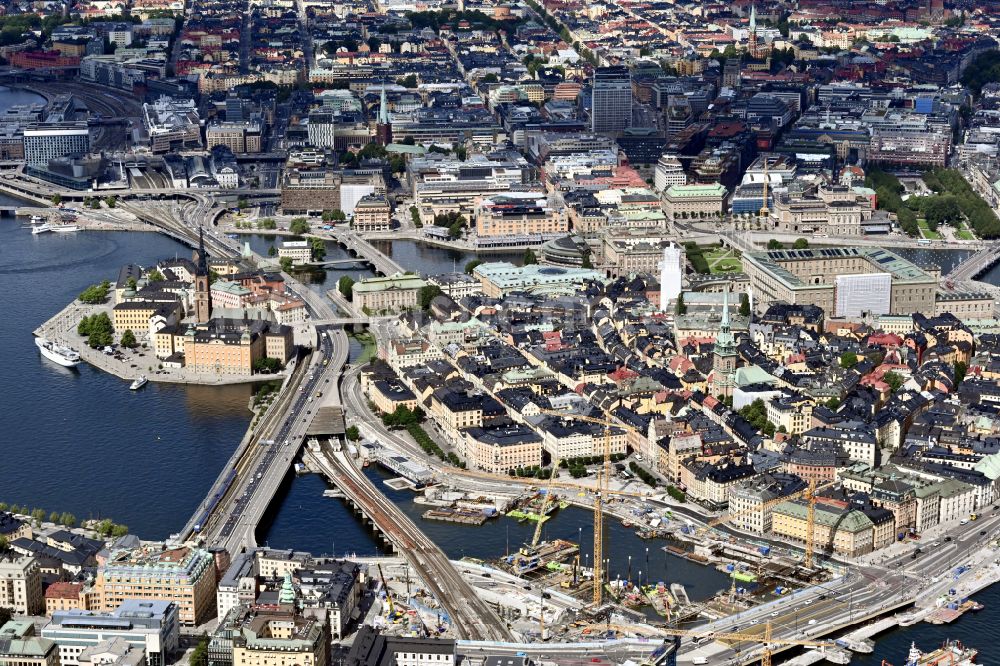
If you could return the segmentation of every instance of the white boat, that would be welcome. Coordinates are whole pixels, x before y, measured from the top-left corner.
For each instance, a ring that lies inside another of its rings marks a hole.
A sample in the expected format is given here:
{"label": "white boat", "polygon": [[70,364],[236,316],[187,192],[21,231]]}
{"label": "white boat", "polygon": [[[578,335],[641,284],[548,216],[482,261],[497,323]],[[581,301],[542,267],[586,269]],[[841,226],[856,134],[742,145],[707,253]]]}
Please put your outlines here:
{"label": "white boat", "polygon": [[79,227],[74,224],[60,224],[58,225],[50,225],[50,230],[57,233],[68,233],[75,232],[79,231]]}
{"label": "white boat", "polygon": [[36,235],[52,231],[52,226],[46,223],[38,225],[32,225],[31,230],[32,234]]}
{"label": "white boat", "polygon": [[149,381],[145,375],[140,375],[137,379],[132,382],[130,386],[130,390],[137,390],[143,387]]}
{"label": "white boat", "polygon": [[74,367],[80,363],[80,355],[76,351],[69,347],[63,346],[41,337],[35,337],[35,343],[44,357],[56,363],[65,367]]}
{"label": "white boat", "polygon": [[30,219],[31,224],[36,225],[44,224],[46,222],[46,218],[42,216],[38,215],[32,215]]}

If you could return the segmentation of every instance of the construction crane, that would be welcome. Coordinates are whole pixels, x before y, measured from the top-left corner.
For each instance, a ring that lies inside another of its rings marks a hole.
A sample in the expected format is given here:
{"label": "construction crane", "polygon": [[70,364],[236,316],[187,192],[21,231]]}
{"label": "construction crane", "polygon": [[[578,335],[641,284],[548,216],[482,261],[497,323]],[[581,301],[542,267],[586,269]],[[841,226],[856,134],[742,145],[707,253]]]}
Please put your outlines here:
{"label": "construction crane", "polygon": [[807,503],[807,522],[805,550],[803,560],[803,565],[805,569],[811,569],[813,565],[814,553],[814,544],[815,540],[814,536],[815,516],[816,494],[816,484],[815,479],[811,479],[805,495]]}
{"label": "construction crane", "polygon": [[770,645],[814,647],[831,648],[836,646],[835,642],[819,640],[774,638],[773,635],[771,621],[766,621],[763,633],[729,632],[686,630],[645,625],[626,626],[613,624],[594,624],[584,628],[592,630],[613,630],[620,632],[652,636],[676,636],[692,638],[707,638],[720,641],[733,641],[763,643],[762,666],[770,664],[771,654]]}
{"label": "construction crane", "polygon": [[546,519],[547,511],[552,500],[553,488],[553,482],[557,476],[559,461],[553,461],[553,467],[546,490],[546,495],[540,507],[539,516],[533,536],[530,545],[532,549],[536,548],[540,540],[543,524]]}
{"label": "construction crane", "polygon": [[391,592],[387,584],[381,565],[377,563],[377,567],[379,574],[386,596],[389,612],[389,618],[391,619],[395,613],[393,603],[391,597]]}
{"label": "construction crane", "polygon": [[695,531],[695,535],[700,535],[713,528],[721,524],[758,512],[763,511],[783,502],[792,501],[801,498],[808,498],[811,492],[814,495],[818,491],[833,485],[837,482],[829,481],[817,487],[814,480],[812,483],[812,490],[808,487],[800,491],[769,500],[761,505],[736,512],[728,512],[710,520],[703,526]]}
{"label": "construction crane", "polygon": [[604,426],[603,461],[602,469],[598,476],[598,487],[595,495],[594,506],[594,535],[593,556],[594,564],[593,573],[594,579],[593,596],[592,600],[595,607],[599,607],[603,600],[603,535],[603,504],[608,495],[608,483],[610,478],[611,462],[611,427],[620,427],[615,423],[606,419],[547,409],[539,409],[541,414],[558,418],[577,420]]}

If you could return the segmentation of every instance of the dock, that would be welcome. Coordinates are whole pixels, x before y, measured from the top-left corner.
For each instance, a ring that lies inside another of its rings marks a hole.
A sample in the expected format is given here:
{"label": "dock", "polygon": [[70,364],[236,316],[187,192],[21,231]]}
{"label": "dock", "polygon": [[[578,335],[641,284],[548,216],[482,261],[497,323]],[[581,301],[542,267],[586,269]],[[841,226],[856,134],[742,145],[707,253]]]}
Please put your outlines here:
{"label": "dock", "polygon": [[425,511],[421,516],[425,519],[479,526],[483,524],[491,517],[480,511],[455,508],[436,508]]}

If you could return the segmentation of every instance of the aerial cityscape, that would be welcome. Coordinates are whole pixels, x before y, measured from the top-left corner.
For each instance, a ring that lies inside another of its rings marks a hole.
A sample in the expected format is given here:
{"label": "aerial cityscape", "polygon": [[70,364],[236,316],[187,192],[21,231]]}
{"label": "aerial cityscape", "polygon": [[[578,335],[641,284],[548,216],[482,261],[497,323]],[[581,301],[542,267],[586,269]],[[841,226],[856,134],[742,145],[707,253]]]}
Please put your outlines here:
{"label": "aerial cityscape", "polygon": [[609,0],[3,0],[0,13],[0,382],[0,666],[759,666],[830,664],[925,666],[1000,664],[1000,131],[1000,0],[738,0],[727,2]]}

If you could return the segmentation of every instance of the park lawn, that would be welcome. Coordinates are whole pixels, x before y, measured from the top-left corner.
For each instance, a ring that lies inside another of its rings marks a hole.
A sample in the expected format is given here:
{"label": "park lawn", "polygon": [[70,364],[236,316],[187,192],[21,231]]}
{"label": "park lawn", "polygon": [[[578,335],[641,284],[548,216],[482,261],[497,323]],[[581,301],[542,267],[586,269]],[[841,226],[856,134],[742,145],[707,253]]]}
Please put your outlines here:
{"label": "park lawn", "polygon": [[956,231],[955,235],[957,239],[962,240],[976,240],[976,237],[963,222]]}
{"label": "park lawn", "polygon": [[731,250],[722,248],[718,246],[714,246],[703,254],[710,269],[710,272],[714,274],[718,273],[737,272],[742,270],[742,263],[738,256]]}
{"label": "park lawn", "polygon": [[936,231],[932,231],[925,220],[921,218],[922,219],[918,219],[918,226],[921,233],[922,237],[932,240],[936,240],[941,239],[941,235]]}
{"label": "park lawn", "polygon": [[710,269],[713,274],[718,273],[738,272],[742,270],[742,263],[738,258],[728,257],[718,262],[714,265],[710,263]]}

